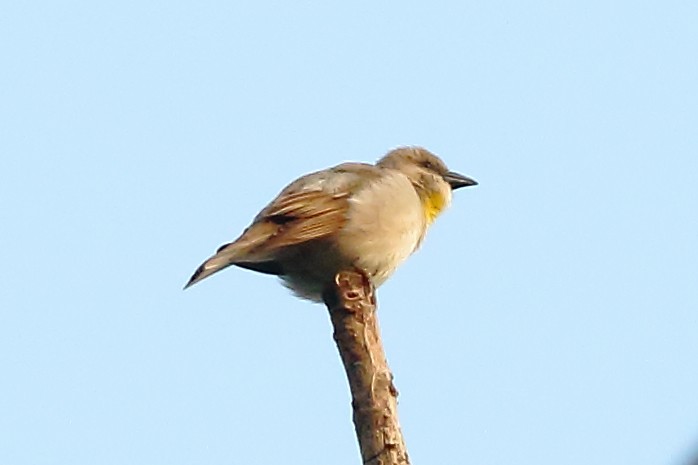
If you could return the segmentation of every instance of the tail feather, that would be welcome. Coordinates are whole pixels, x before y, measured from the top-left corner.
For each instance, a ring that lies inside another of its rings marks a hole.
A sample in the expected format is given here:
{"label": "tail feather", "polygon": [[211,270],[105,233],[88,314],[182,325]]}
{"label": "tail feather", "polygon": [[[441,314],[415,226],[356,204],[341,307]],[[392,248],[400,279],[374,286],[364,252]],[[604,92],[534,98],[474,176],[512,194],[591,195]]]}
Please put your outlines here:
{"label": "tail feather", "polygon": [[270,274],[280,274],[280,268],[269,257],[269,250],[264,247],[265,243],[278,232],[278,225],[267,222],[258,222],[247,228],[239,238],[232,242],[222,245],[213,256],[208,259],[198,268],[184,287],[185,289],[233,264],[238,264],[243,267]]}
{"label": "tail feather", "polygon": [[226,268],[234,263],[232,256],[226,253],[218,253],[211,257],[198,267],[190,279],[184,287],[186,289],[200,281]]}

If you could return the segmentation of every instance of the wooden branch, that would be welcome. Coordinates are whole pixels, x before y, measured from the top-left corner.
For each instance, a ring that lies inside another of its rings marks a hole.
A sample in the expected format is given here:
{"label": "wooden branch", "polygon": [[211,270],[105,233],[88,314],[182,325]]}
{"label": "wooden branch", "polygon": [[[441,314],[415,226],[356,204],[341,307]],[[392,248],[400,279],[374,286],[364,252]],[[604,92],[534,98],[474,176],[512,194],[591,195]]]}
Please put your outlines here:
{"label": "wooden branch", "polygon": [[393,376],[388,367],[380,336],[376,312],[375,290],[371,282],[363,273],[351,271],[337,273],[334,287],[327,290],[324,299],[329,311],[334,330],[334,338],[346,371],[352,396],[353,419],[364,465],[409,465],[409,460],[397,417],[397,391],[393,383]]}

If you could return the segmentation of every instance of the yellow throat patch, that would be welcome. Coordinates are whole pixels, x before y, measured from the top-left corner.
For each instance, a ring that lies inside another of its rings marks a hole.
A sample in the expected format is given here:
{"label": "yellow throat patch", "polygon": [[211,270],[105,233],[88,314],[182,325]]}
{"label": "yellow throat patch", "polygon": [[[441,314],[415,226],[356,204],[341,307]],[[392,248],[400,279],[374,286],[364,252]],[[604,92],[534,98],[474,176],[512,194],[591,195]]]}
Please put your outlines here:
{"label": "yellow throat patch", "polygon": [[424,213],[428,224],[431,224],[436,218],[447,206],[447,199],[439,192],[433,192],[423,198],[423,203]]}

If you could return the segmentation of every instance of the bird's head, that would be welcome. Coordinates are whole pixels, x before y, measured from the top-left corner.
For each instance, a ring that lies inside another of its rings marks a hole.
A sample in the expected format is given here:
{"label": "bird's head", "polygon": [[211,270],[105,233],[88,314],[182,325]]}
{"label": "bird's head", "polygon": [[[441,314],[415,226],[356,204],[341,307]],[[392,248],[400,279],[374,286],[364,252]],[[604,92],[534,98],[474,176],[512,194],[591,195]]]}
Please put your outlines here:
{"label": "bird's head", "polygon": [[450,203],[453,190],[463,187],[477,185],[476,181],[463,175],[449,170],[443,161],[437,156],[422,147],[401,147],[391,151],[377,162],[377,166],[399,170],[409,178],[412,183],[422,202],[427,220],[430,224]]}

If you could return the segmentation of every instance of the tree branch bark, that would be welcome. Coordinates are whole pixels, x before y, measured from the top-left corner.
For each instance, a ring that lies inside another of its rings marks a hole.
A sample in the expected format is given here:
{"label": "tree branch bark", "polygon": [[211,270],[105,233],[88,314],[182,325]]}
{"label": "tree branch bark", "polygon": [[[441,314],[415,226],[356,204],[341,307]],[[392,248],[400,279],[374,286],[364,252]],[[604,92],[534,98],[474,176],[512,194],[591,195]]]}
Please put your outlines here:
{"label": "tree branch bark", "polygon": [[353,419],[364,465],[409,465],[409,460],[397,417],[397,391],[393,383],[393,376],[388,367],[380,336],[376,312],[375,290],[371,282],[363,273],[352,271],[344,271],[337,274],[334,286],[326,291],[324,299],[329,311],[334,330],[334,337],[347,375],[352,396]]}

